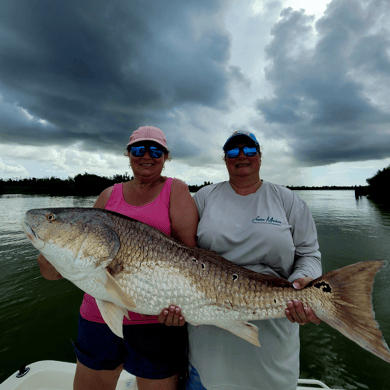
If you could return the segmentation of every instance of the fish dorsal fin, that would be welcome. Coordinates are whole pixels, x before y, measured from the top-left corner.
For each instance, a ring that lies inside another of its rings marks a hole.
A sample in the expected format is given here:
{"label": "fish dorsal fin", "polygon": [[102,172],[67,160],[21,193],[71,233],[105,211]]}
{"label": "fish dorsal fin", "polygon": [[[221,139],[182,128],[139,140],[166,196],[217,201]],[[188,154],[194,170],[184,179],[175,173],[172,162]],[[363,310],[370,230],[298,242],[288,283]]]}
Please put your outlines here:
{"label": "fish dorsal fin", "polygon": [[243,323],[237,323],[233,325],[229,326],[219,326],[219,327],[224,329],[245,340],[258,347],[260,347],[260,344],[258,338],[258,327],[255,325],[251,323],[247,322]]}
{"label": "fish dorsal fin", "polygon": [[118,283],[112,276],[106,268],[105,271],[105,280],[102,282],[112,302],[121,307],[131,311],[136,308],[136,305],[129,295],[128,295]]}
{"label": "fish dorsal fin", "polygon": [[111,330],[115,334],[119,337],[123,338],[123,317],[128,315],[126,310],[110,302],[100,300],[96,299],[97,305],[104,320]]}

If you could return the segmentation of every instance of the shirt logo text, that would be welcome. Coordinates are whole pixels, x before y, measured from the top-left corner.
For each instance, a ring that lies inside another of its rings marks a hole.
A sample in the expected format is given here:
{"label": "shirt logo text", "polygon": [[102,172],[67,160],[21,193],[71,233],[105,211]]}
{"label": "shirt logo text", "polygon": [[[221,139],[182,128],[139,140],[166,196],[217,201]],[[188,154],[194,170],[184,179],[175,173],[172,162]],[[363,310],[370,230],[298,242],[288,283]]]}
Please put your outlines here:
{"label": "shirt logo text", "polygon": [[269,217],[269,215],[266,219],[259,216],[256,216],[258,217],[252,219],[252,223],[269,224],[280,226],[281,225],[281,221],[278,220],[273,217]]}

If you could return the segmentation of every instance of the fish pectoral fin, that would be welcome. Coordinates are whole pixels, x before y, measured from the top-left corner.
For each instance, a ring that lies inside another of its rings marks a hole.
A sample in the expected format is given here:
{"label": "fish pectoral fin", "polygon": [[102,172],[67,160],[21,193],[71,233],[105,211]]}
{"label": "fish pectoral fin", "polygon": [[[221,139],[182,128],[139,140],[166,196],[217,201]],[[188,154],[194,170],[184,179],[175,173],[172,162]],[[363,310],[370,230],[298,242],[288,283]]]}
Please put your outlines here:
{"label": "fish pectoral fin", "polygon": [[218,326],[228,331],[241,338],[242,338],[256,346],[260,347],[260,344],[258,338],[258,327],[255,325],[251,323],[247,322],[243,323],[237,323],[231,326]]}
{"label": "fish pectoral fin", "polygon": [[103,283],[105,287],[107,292],[112,300],[117,303],[131,311],[131,310],[136,308],[136,305],[132,299],[126,293],[123,289],[118,283],[112,276],[106,268],[105,271],[106,277]]}
{"label": "fish pectoral fin", "polygon": [[97,299],[96,298],[96,302],[102,316],[107,325],[109,326],[113,333],[119,337],[123,338],[123,319],[124,315],[127,315],[128,311],[110,302]]}

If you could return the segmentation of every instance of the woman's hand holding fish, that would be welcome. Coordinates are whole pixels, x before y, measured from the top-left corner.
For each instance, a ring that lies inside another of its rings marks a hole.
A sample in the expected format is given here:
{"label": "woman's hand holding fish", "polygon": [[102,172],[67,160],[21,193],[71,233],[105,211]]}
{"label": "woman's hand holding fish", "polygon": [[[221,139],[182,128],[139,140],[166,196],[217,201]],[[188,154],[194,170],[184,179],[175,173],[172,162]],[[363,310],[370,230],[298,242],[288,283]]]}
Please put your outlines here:
{"label": "woman's hand holding fish", "polygon": [[[302,325],[306,324],[311,322],[317,325],[321,323],[320,319],[316,317],[310,307],[304,308],[302,303],[298,300],[288,301],[288,307],[285,312],[286,312],[286,316],[292,323],[296,322]],[[305,287],[309,282],[314,279],[310,277],[305,277],[301,278],[295,280],[293,284],[295,289],[301,289]]]}
{"label": "woman's hand holding fish", "polygon": [[47,261],[45,257],[41,254],[39,254],[37,258],[37,259],[40,269],[41,274],[45,279],[50,280],[58,280],[63,278],[61,274],[55,269],[51,263]]}
{"label": "woman's hand holding fish", "polygon": [[158,317],[159,322],[168,326],[183,326],[186,322],[184,317],[181,314],[181,310],[180,308],[173,305],[171,305],[168,310],[168,308],[163,309]]}

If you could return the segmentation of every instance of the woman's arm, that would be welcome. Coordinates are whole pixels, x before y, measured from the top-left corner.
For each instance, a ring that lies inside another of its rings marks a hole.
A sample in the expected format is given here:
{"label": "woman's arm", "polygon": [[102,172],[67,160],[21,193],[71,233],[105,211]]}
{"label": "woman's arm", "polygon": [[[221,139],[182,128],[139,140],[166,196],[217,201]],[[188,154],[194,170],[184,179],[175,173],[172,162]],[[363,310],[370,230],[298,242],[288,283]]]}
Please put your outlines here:
{"label": "woman's arm", "polygon": [[97,199],[93,207],[96,208],[106,209],[105,208],[105,207],[111,195],[113,190],[113,186],[111,186],[102,191],[98,198]]}
{"label": "woman's arm", "polygon": [[196,237],[198,222],[199,218],[197,208],[186,184],[180,180],[174,179],[172,183],[170,199],[170,211],[169,209],[171,223],[172,233],[171,232],[172,237],[190,247],[196,247],[197,244]]}

